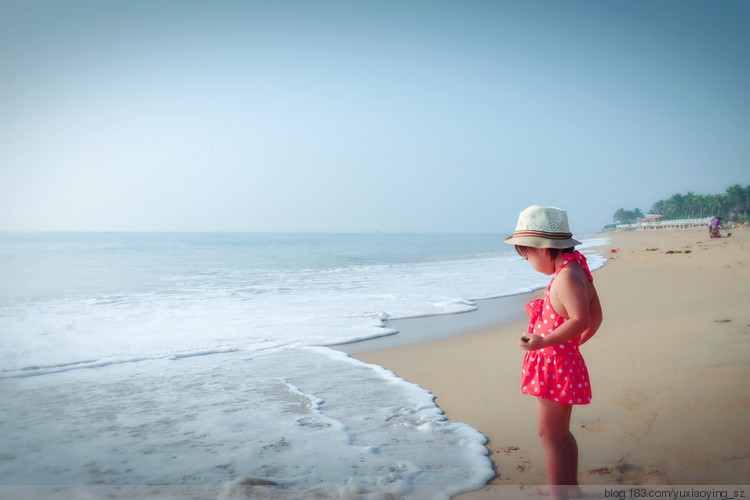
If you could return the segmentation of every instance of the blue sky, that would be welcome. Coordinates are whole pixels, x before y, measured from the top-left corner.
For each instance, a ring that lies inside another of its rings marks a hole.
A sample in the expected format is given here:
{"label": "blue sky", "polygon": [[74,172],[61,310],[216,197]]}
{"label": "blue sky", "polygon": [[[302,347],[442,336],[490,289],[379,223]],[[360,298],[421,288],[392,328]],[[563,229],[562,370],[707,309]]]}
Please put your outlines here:
{"label": "blue sky", "polygon": [[750,185],[750,1],[651,0],[647,1],[382,1],[3,0],[0,31],[0,230],[293,231],[384,231],[511,232],[519,212],[532,203],[567,208],[574,233],[595,232],[610,221],[617,207],[649,209],[654,202],[678,192],[719,193],[732,184]]}

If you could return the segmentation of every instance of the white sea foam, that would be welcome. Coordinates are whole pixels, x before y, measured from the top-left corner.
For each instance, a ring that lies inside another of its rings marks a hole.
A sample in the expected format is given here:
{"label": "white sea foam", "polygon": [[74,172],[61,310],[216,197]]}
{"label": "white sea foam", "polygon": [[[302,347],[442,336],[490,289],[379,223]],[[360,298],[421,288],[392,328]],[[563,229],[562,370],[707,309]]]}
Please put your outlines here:
{"label": "white sea foam", "polygon": [[414,486],[443,485],[443,495],[483,485],[493,474],[480,433],[465,424],[447,422],[428,392],[379,367],[368,365],[326,348],[298,348],[262,352],[250,358],[236,353],[200,358],[187,358],[99,368],[93,378],[88,371],[74,371],[52,377],[27,377],[5,386],[2,407],[4,433],[6,437],[0,477],[13,479],[13,484],[230,484],[240,477],[261,479],[281,485],[325,486],[334,498],[344,485],[372,490],[397,488],[404,491]]}
{"label": "white sea foam", "polygon": [[[488,257],[442,261],[356,266],[343,270],[320,269],[278,274],[269,273],[261,278],[255,273],[243,273],[236,270],[164,277],[150,290],[122,293],[110,292],[93,296],[76,294],[7,305],[0,316],[0,328],[3,332],[1,376],[54,372],[72,368],[184,355],[241,350],[252,351],[287,345],[329,345],[366,339],[396,333],[384,327],[384,319],[467,312],[477,308],[473,300],[525,292],[545,286],[547,279],[523,264],[518,256],[506,253]],[[590,257],[592,268],[600,266],[603,259],[596,255]]]}

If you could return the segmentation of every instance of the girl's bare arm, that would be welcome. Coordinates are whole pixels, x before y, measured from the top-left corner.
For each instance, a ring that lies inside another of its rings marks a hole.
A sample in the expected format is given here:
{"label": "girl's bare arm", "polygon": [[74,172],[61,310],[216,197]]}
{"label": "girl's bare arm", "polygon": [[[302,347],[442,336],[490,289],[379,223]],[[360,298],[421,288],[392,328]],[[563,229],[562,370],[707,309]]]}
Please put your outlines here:
{"label": "girl's bare arm", "polygon": [[561,302],[563,310],[555,310],[567,317],[565,322],[543,338],[537,335],[530,335],[530,341],[521,347],[530,350],[536,350],[566,342],[590,330],[594,324],[590,308],[590,303],[588,289],[588,281],[584,273],[570,272],[562,272],[555,278],[555,282],[551,291]]}
{"label": "girl's bare arm", "polygon": [[583,344],[591,338],[598,331],[603,319],[603,315],[601,305],[595,289],[594,292],[594,296],[590,305],[590,310],[591,322],[589,328],[582,333],[580,344]]}

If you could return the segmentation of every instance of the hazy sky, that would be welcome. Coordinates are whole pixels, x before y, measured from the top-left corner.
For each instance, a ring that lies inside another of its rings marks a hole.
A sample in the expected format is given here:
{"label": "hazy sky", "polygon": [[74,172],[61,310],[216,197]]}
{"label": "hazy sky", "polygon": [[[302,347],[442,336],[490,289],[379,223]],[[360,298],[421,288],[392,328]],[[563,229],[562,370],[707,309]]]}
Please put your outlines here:
{"label": "hazy sky", "polygon": [[534,203],[567,208],[574,233],[594,232],[610,222],[617,207],[649,209],[654,202],[678,192],[717,193],[734,183],[750,185],[750,1],[639,0],[541,1],[298,0],[229,1],[155,0],[0,0],[0,230],[399,231],[512,232],[519,211]]}

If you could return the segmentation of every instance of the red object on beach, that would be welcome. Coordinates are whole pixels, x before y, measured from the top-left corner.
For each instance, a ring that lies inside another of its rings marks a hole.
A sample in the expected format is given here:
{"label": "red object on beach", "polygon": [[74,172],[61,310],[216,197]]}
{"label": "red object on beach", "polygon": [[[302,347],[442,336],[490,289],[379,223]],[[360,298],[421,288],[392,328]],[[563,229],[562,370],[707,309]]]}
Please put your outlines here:
{"label": "red object on beach", "polygon": [[619,249],[613,249],[615,248],[611,249],[611,253],[618,253],[619,251]]}

